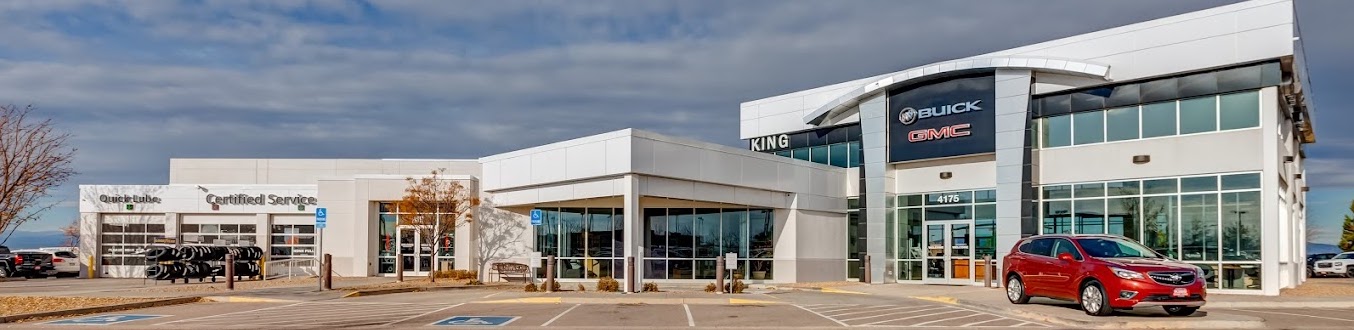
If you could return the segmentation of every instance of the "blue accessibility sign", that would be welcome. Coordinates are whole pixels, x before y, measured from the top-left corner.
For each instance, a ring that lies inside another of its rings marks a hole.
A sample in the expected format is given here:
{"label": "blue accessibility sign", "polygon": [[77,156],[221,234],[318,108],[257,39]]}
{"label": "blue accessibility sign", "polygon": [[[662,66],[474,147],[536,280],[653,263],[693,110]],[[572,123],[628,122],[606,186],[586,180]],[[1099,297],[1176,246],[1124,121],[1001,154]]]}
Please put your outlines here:
{"label": "blue accessibility sign", "polygon": [[455,316],[430,324],[434,326],[504,326],[514,321],[520,317],[513,316]]}
{"label": "blue accessibility sign", "polygon": [[327,221],[327,208],[316,208],[315,215],[316,220],[315,225],[318,228],[322,229],[326,227]]}
{"label": "blue accessibility sign", "polygon": [[141,315],[119,314],[112,314],[110,315],[103,315],[93,316],[71,319],[60,320],[44,323],[51,325],[107,325],[135,321],[164,317],[167,315]]}
{"label": "blue accessibility sign", "polygon": [[542,211],[538,209],[535,209],[531,210],[531,224],[535,226],[541,225],[542,223]]}

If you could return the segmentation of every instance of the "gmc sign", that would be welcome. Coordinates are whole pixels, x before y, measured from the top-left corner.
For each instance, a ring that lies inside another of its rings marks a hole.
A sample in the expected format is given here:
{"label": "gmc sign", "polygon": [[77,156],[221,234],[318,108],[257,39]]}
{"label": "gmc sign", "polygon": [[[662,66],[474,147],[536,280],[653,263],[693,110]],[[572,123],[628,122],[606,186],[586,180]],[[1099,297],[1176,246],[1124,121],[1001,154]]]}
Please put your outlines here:
{"label": "gmc sign", "polygon": [[968,130],[971,125],[966,123],[956,125],[940,127],[939,129],[933,128],[914,130],[908,133],[908,140],[913,143],[925,141],[938,140],[956,137],[968,136],[971,134]]}

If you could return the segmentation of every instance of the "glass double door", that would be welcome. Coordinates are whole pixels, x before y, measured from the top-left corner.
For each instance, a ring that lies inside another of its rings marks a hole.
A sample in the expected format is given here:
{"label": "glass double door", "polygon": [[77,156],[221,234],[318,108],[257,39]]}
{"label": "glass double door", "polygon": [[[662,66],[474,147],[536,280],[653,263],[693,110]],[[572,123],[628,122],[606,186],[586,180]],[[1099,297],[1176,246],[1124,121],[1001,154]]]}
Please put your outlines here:
{"label": "glass double door", "polygon": [[413,226],[399,226],[396,239],[399,244],[400,253],[403,259],[404,274],[407,276],[426,276],[433,268],[433,247],[427,245],[422,237],[422,233]]}
{"label": "glass double door", "polygon": [[925,223],[926,251],[924,258],[924,272],[923,283],[932,284],[956,284],[969,285],[973,283],[974,266],[973,251],[973,222],[968,220],[958,221],[934,221]]}

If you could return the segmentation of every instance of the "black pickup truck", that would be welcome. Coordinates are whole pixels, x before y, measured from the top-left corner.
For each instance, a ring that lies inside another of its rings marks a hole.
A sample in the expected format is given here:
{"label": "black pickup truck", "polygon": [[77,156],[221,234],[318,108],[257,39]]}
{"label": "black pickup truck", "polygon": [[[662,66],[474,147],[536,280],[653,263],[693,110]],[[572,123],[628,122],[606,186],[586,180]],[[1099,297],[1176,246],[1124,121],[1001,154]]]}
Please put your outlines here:
{"label": "black pickup truck", "polygon": [[12,253],[8,247],[0,246],[0,278],[23,276],[24,277],[42,277],[54,270],[51,254],[41,253]]}

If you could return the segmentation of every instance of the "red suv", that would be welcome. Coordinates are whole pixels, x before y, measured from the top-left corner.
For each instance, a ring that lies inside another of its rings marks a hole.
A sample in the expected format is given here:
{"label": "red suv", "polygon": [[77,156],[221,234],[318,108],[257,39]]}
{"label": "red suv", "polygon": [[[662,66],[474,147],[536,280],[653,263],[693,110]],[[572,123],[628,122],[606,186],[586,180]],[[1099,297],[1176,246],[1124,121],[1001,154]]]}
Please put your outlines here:
{"label": "red suv", "polygon": [[1114,309],[1129,309],[1148,306],[1162,306],[1168,314],[1178,316],[1190,315],[1205,304],[1206,291],[1201,269],[1195,266],[1174,261],[1128,238],[1109,235],[1042,235],[1022,239],[1004,259],[1007,296],[1013,304],[1024,304],[1035,296],[1078,302],[1087,314],[1098,316],[1110,315]]}

